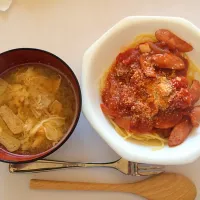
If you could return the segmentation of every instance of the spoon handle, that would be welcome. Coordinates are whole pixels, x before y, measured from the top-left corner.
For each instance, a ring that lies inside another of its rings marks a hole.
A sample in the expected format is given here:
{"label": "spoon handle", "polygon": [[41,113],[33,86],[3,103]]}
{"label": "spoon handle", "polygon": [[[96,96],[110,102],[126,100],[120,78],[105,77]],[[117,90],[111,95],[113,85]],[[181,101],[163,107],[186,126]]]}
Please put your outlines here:
{"label": "spoon handle", "polygon": [[[74,190],[79,191],[77,190],[84,191],[116,191],[127,192],[129,191],[125,189],[125,185],[127,184],[112,184],[94,183],[76,182],[59,181],[43,180],[36,179],[32,179],[30,182],[30,187],[31,189],[48,190]],[[124,191],[125,190],[127,191]]]}

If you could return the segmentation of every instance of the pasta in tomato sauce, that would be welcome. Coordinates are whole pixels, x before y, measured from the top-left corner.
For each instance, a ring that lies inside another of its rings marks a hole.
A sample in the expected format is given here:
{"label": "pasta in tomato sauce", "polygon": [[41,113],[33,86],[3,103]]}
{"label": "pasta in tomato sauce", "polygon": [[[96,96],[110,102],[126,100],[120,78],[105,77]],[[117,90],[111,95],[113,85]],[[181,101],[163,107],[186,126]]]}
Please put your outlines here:
{"label": "pasta in tomato sauce", "polygon": [[101,90],[102,104],[100,105],[103,112],[110,121],[118,133],[126,139],[131,138],[138,141],[143,144],[164,146],[166,142],[170,147],[179,145],[188,137],[193,127],[198,126],[200,121],[200,108],[196,104],[200,97],[200,85],[199,81],[195,79],[200,74],[199,70],[188,57],[185,53],[194,50],[191,45],[168,30],[160,29],[156,31],[155,36],[151,34],[144,34],[137,37],[132,45],[131,45],[117,56],[115,61],[109,69],[104,75],[101,82]]}

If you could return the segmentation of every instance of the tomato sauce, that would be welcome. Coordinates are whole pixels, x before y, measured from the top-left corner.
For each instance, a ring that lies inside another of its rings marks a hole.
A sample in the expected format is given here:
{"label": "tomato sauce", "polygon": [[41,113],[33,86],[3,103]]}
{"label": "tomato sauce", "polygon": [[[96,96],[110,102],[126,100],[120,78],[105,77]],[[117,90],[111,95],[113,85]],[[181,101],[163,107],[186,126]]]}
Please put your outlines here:
{"label": "tomato sauce", "polygon": [[[170,136],[169,132],[178,124],[187,118],[188,119],[195,102],[199,99],[200,95],[195,91],[200,90],[200,86],[199,82],[192,88],[194,86],[189,86],[187,78],[188,62],[183,53],[192,50],[192,46],[181,39],[169,31],[165,30],[165,33],[170,41],[167,40],[163,34],[164,29],[160,29],[155,34],[158,40],[157,42],[151,42],[151,41],[138,45],[134,48],[130,48],[118,55],[114,63],[111,67],[107,75],[101,95],[102,97],[102,102],[101,107],[104,114],[108,116],[120,127],[130,132],[145,133],[157,132],[157,133]],[[173,146],[178,142],[172,142]]]}

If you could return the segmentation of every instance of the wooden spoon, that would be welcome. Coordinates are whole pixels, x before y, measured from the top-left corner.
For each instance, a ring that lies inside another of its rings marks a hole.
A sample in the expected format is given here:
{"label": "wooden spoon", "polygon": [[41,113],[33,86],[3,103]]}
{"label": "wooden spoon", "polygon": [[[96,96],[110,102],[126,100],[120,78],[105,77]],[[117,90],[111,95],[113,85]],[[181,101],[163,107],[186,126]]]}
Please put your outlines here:
{"label": "wooden spoon", "polygon": [[77,182],[52,181],[48,180],[42,180],[32,179],[30,182],[30,188],[35,189],[41,189],[62,190],[73,190],[96,191],[107,191],[124,192],[137,194],[150,200],[194,200],[196,196],[197,191],[195,185],[186,177],[182,175],[171,173],[164,173],[159,175],[151,177],[145,180],[136,183],[120,184],[105,184]]}

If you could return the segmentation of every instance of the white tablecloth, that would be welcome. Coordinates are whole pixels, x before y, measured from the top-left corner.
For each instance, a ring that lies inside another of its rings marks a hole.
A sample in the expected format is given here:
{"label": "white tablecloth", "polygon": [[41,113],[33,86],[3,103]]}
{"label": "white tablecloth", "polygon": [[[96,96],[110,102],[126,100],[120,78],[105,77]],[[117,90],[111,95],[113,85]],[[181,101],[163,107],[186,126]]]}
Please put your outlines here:
{"label": "white tablecloth", "polygon": [[[11,8],[6,12],[0,12],[0,52],[14,48],[23,47],[31,47],[43,49],[51,52],[60,57],[69,64],[80,80],[82,57],[85,50],[108,29],[124,17],[132,15],[163,15],[184,17],[200,27],[199,13],[200,1],[196,0],[169,0],[165,1],[157,0],[61,0],[14,0]],[[0,163],[0,200],[53,200],[57,199],[62,200],[67,199],[80,200],[98,200],[105,199],[125,200],[142,199],[131,194],[95,192],[76,192],[54,191],[34,191],[29,189],[29,179],[34,178],[58,180],[79,181],[102,182],[113,183],[132,182],[140,179],[123,175],[117,171],[110,169],[73,169],[35,174],[9,174],[7,164]],[[90,126],[85,118],[82,115],[76,129],[73,134],[65,145],[49,158],[73,161],[109,161],[117,159],[118,155],[106,144]],[[168,171],[183,173],[194,181],[198,189],[200,188],[200,175],[199,171],[200,163],[200,159],[193,164],[182,166],[172,166],[167,168]],[[197,199],[200,200],[200,192]]]}

